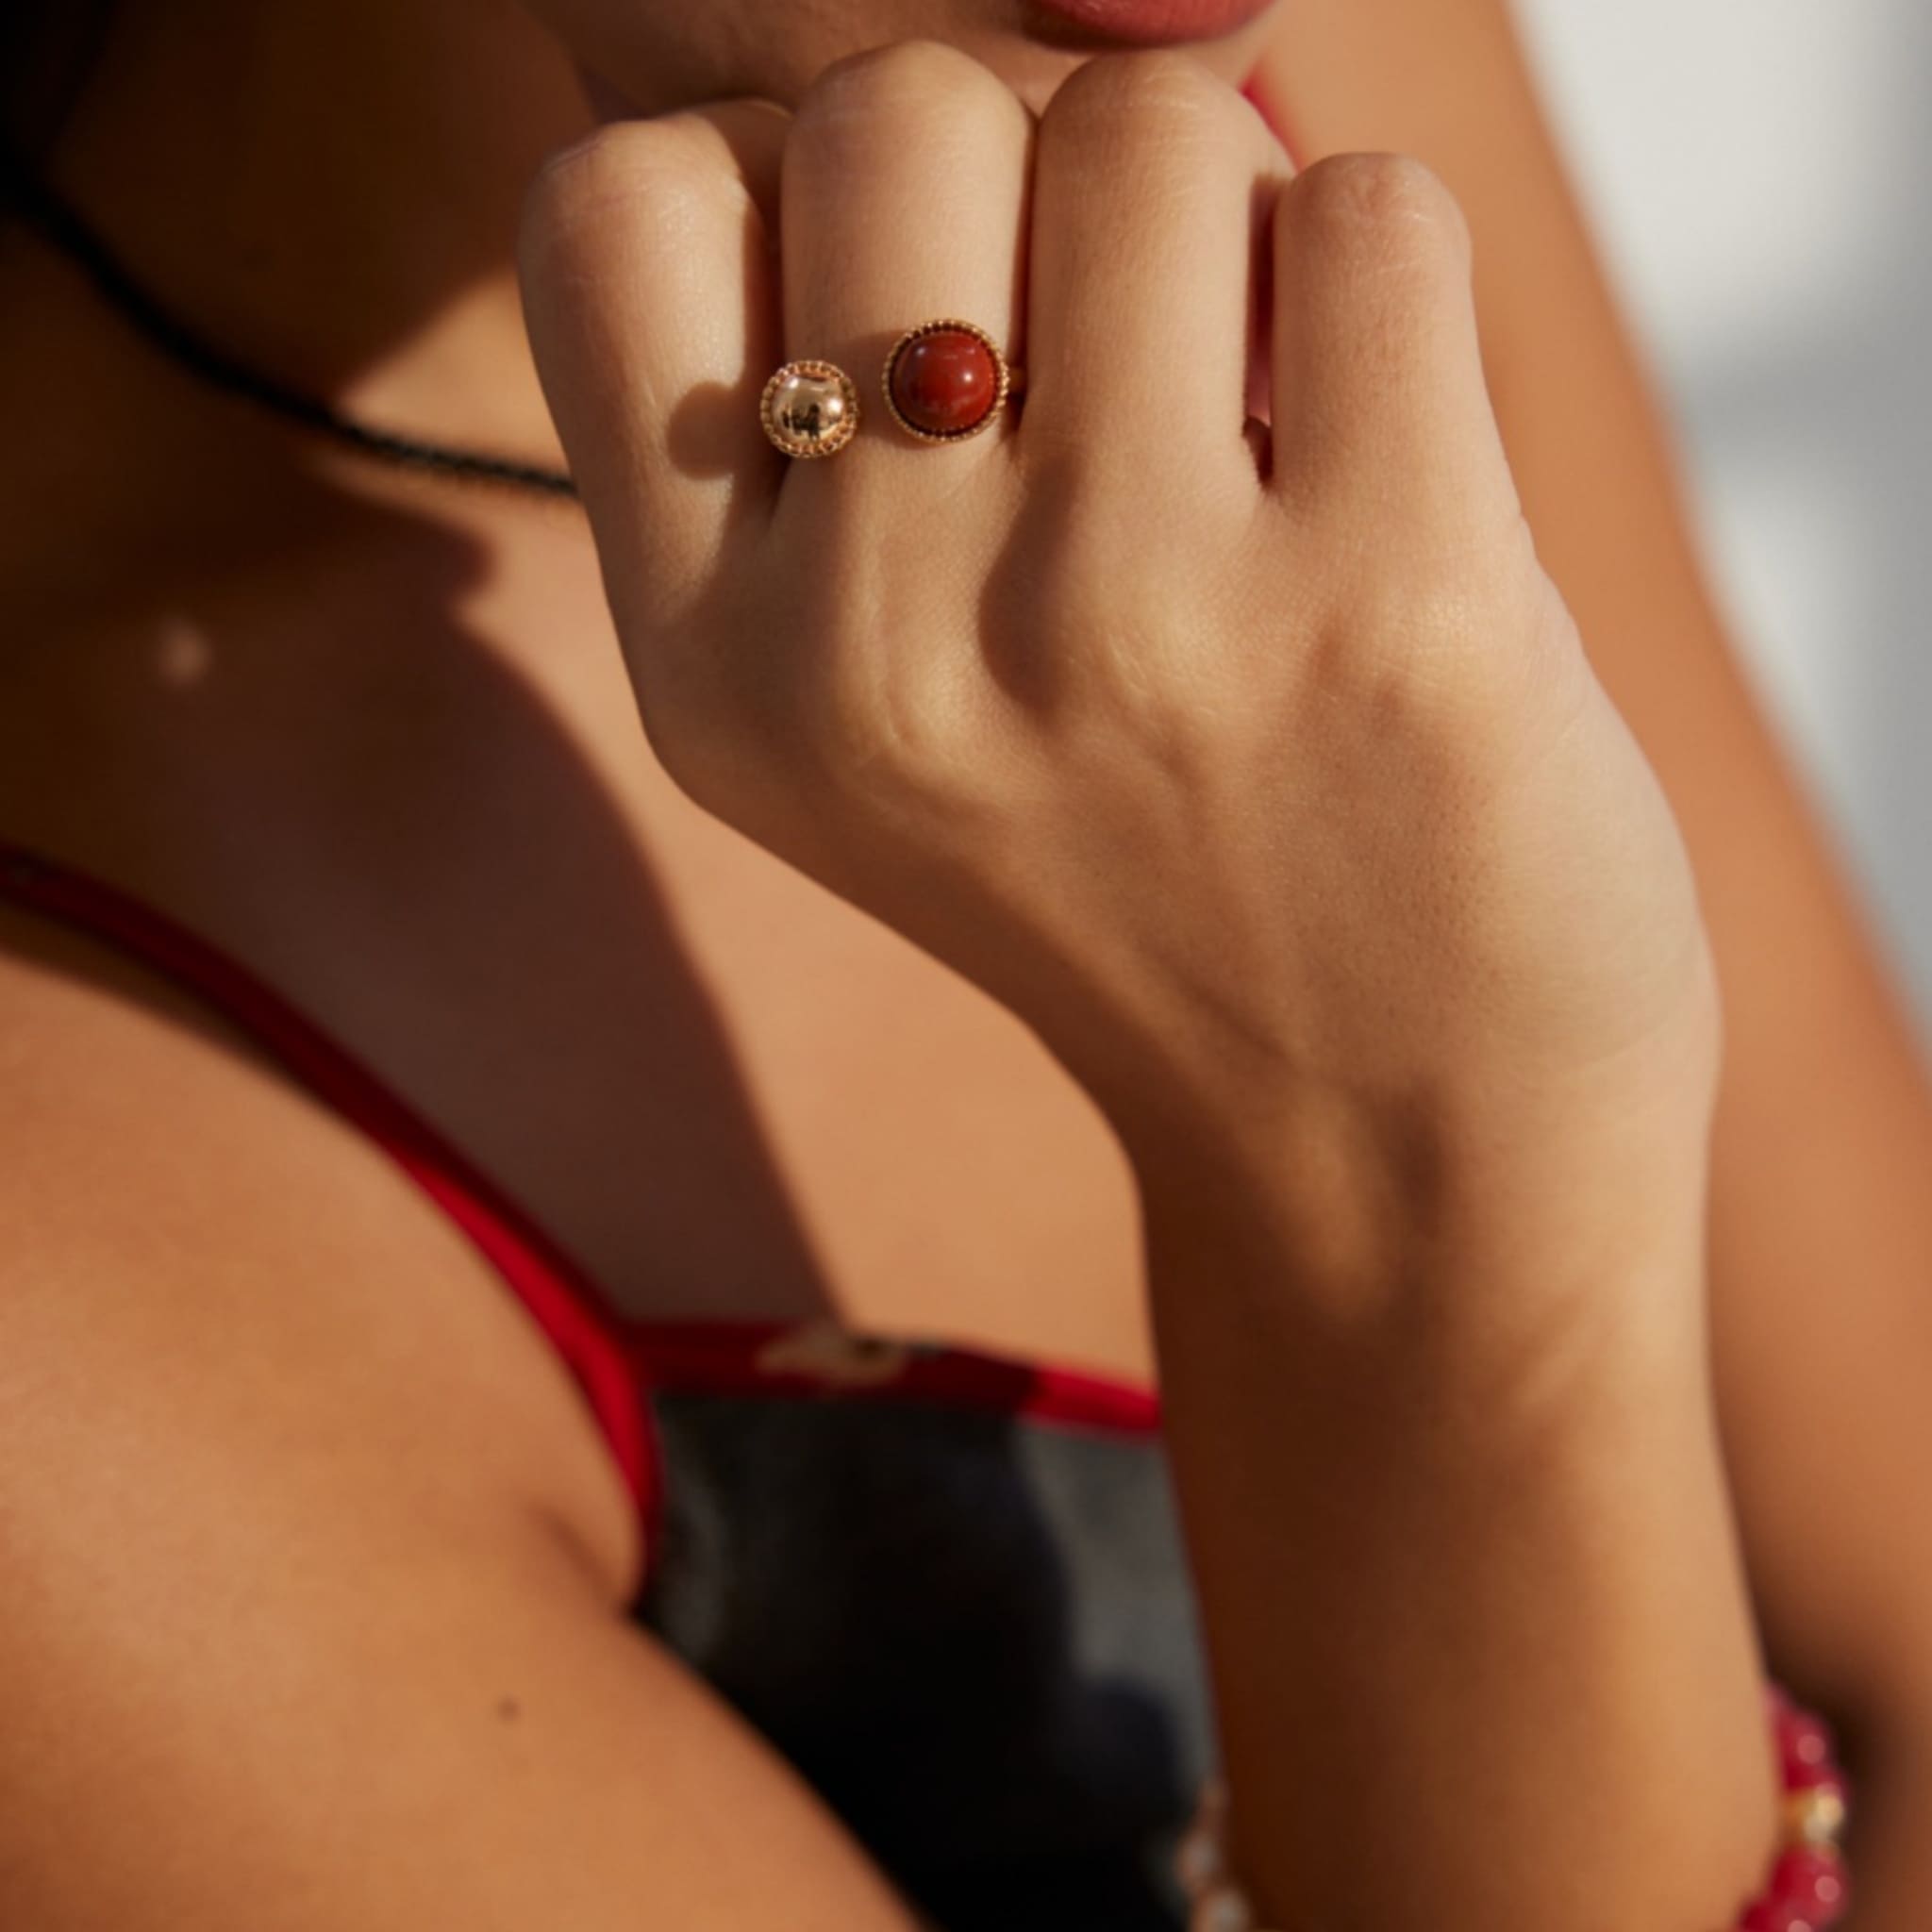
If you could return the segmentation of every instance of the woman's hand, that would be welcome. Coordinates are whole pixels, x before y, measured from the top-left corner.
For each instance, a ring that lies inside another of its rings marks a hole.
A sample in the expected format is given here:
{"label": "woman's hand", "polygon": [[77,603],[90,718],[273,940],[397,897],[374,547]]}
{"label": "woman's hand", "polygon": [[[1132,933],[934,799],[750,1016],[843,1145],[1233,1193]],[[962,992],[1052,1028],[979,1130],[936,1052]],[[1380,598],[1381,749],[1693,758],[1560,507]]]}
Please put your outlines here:
{"label": "woman's hand", "polygon": [[[1264,1136],[1311,1115],[1401,1138],[1417,1108],[1536,1124],[1535,1135],[1624,1108],[1651,1133],[1660,1092],[1674,1120],[1703,1132],[1720,1042],[1714,982],[1688,858],[1658,783],[1596,678],[1525,528],[1484,387],[1459,210],[1422,165],[1387,155],[1332,158],[1299,175],[1252,104],[1181,53],[1102,56],[1074,72],[1040,116],[967,54],[923,41],[868,52],[825,69],[793,112],[746,100],[614,126],[549,167],[528,204],[523,268],[537,358],[589,509],[648,736],[672,776],[702,805],[974,979],[1027,1021],[1108,1110],[1132,1153],[1169,1139]],[[913,322],[950,314],[988,326],[1028,373],[1024,403],[970,441],[930,446],[905,434],[879,399],[884,351]],[[854,442],[828,460],[789,460],[761,434],[757,396],[782,359],[830,358],[858,384],[864,417]]]}
{"label": "woman's hand", "polygon": [[[791,113],[745,101],[617,127],[552,166],[531,199],[524,265],[538,359],[590,510],[648,733],[671,774],[700,803],[963,972],[1029,1022],[1114,1121],[1140,1178],[1166,1423],[1235,1802],[1238,1851],[1274,1924],[1721,1924],[1762,1875],[1773,1819],[1752,1639],[1707,1398],[1701,1288],[1704,1158],[1721,1037],[1714,977],[1688,858],[1658,783],[1597,681],[1526,532],[1484,390],[1461,218],[1433,175],[1387,156],[1330,159],[1298,177],[1251,104],[1182,55],[1104,57],[1074,72],[1040,117],[966,55],[916,42],[838,62]],[[952,315],[988,326],[1028,371],[1023,408],[956,446],[913,441],[876,400],[883,354],[908,325]],[[772,368],[806,355],[835,360],[858,382],[866,414],[853,444],[826,460],[789,461],[761,434],[756,401]]]}

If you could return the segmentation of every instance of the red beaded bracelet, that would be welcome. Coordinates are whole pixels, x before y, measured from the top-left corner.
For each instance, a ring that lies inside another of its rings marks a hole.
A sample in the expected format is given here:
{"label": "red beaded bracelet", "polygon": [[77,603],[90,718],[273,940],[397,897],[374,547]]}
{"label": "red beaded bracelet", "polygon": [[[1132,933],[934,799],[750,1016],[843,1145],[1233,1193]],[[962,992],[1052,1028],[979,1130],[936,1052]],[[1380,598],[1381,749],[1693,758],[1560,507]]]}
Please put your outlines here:
{"label": "red beaded bracelet", "polygon": [[[1848,1809],[1848,1785],[1836,1758],[1832,1733],[1823,1719],[1800,1707],[1774,1684],[1767,1692],[1783,1794],[1782,1847],[1765,1890],[1744,1908],[1735,1932],[1826,1932],[1843,1918],[1850,1902],[1849,1881],[1839,1847]],[[1176,1855],[1176,1874],[1191,1904],[1190,1932],[1257,1932],[1249,1899],[1227,1872],[1224,1850],[1225,1790],[1217,1782],[1205,1787],[1199,1810]]]}
{"label": "red beaded bracelet", "polygon": [[1823,1932],[1840,1922],[1850,1904],[1849,1879],[1839,1848],[1848,1811],[1848,1784],[1836,1757],[1833,1735],[1824,1719],[1798,1707],[1774,1684],[1766,1690],[1775,1740],[1784,1799],[1784,1845],[1766,1890],[1745,1908],[1737,1932]]}

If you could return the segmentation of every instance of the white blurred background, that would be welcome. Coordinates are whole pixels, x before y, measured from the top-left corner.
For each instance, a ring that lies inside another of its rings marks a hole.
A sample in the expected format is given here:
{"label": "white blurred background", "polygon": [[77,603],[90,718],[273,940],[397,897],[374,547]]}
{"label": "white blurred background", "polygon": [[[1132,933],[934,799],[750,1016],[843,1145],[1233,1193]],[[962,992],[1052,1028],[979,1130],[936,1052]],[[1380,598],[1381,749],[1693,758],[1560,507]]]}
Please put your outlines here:
{"label": "white blurred background", "polygon": [[1516,0],[1519,18],[1610,270],[1673,412],[1707,558],[1743,658],[1838,843],[1928,1041],[1932,1041],[1932,654],[1924,641],[1932,624],[1932,5],[1907,0]]}

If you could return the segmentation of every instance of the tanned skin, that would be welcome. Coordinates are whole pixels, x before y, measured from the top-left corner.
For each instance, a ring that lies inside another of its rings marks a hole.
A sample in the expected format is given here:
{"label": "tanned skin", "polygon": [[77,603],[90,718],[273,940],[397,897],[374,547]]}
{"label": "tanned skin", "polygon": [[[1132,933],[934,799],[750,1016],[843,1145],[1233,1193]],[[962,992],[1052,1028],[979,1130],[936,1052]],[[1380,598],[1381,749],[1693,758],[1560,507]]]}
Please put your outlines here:
{"label": "tanned skin", "polygon": [[[154,359],[60,263],[11,229],[1,239],[0,827],[169,908],[266,974],[482,1157],[639,1310],[808,1312],[1150,1373],[1133,1172],[1091,1102],[995,1003],[691,806],[647,756],[582,525],[338,461]],[[0,1909],[35,1932],[276,1924],[319,1932],[422,1924],[901,1928],[912,1922],[808,1791],[622,1614],[641,1563],[626,1501],[565,1375],[488,1272],[376,1152],[292,1090],[212,1015],[88,942],[0,912],[1,1525],[28,1587],[0,1613],[0,1661],[17,1694],[0,1757]],[[1365,149],[1417,155],[1453,190],[1471,228],[1484,366],[1538,549],[1682,824],[1724,986],[1724,1069],[1710,1147],[1707,1267],[1727,1494],[1705,1486],[1694,1391],[1667,1377],[1675,1441],[1633,1450],[1616,1414],[1648,1373],[1589,1387],[1553,1507],[1631,1469],[1696,1466],[1695,1507],[1670,1518],[1721,1546],[1733,1507],[1770,1664],[1848,1727],[1859,1786],[1861,1925],[1906,1932],[1931,1889],[1932,1705],[1922,1659],[1932,1565],[1918,1522],[1932,1101],[1901,1002],[1790,765],[1753,702],[1698,569],[1657,409],[1597,271],[1502,9],[1491,0],[1295,0],[1222,64],[1259,70],[1305,159]],[[158,287],[288,376],[422,433],[560,459],[524,343],[511,254],[526,183],[589,120],[565,50],[508,7],[129,5],[54,168]],[[1728,1896],[1758,1858],[1743,1776],[1687,1824],[1710,1849],[1683,1895]],[[773,40],[799,69],[922,25],[856,4],[802,10],[826,43]],[[1686,1601],[1727,1687],[1744,1681],[1724,1551],[1714,1546]],[[1723,1688],[1684,1720],[1712,1761],[1745,1762],[1737,1697]],[[1219,1597],[1274,1587],[1242,1574],[1240,1525],[1212,1531]],[[1557,1563],[1580,1644],[1619,1605]],[[1176,1294],[1211,1250],[1179,1219],[1158,1267]],[[754,92],[744,52],[693,44],[724,92]],[[1408,1496],[1447,1536],[1469,1496]],[[1278,1264],[1267,1241],[1211,1272]]]}

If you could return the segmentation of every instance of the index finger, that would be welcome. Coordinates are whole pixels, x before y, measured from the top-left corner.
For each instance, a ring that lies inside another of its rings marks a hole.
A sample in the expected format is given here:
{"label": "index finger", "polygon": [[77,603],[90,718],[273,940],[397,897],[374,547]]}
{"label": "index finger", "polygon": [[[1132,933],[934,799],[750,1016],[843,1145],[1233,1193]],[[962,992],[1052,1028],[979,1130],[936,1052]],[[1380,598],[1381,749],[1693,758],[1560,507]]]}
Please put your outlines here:
{"label": "index finger", "polygon": [[518,259],[527,326],[546,397],[572,461],[606,567],[608,591],[622,629],[644,582],[658,602],[697,589],[713,570],[738,525],[768,509],[774,480],[757,405],[767,371],[781,358],[777,253],[780,165],[791,112],[776,102],[746,97],[611,125],[550,158],[525,199]]}

